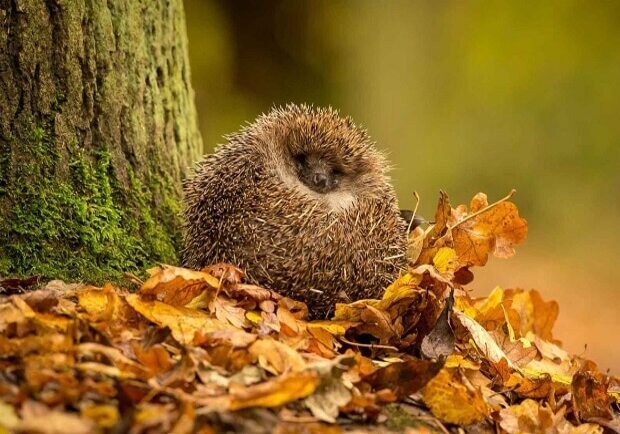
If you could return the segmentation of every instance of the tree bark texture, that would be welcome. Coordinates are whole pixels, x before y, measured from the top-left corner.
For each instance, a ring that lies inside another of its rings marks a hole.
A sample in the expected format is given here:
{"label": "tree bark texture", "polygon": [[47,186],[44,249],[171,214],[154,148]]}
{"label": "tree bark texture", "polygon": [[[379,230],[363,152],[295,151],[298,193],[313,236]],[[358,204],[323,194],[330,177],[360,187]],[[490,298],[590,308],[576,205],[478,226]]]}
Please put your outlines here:
{"label": "tree bark texture", "polygon": [[124,271],[137,272],[153,263],[176,261],[180,238],[180,213],[181,181],[190,165],[199,157],[202,149],[196,118],[187,53],[187,41],[182,0],[0,0],[0,276],[37,274],[52,278],[103,280]]}

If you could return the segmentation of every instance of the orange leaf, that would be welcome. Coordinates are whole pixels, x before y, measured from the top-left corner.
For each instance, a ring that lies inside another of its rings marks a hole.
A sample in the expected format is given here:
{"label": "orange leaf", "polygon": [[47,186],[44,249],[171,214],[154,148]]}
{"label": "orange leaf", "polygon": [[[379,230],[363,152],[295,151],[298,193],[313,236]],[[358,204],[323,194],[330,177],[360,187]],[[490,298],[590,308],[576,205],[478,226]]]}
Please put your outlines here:
{"label": "orange leaf", "polygon": [[241,388],[233,392],[229,406],[230,410],[237,410],[250,407],[277,407],[295,400],[307,397],[315,391],[319,383],[319,376],[314,372],[308,371],[285,374],[263,383],[247,387]]}
{"label": "orange leaf", "polygon": [[487,210],[473,217],[468,217],[488,205],[486,197],[483,193],[478,193],[471,201],[469,213],[464,207],[457,208],[451,217],[452,237],[457,255],[462,266],[485,265],[489,254],[502,258],[509,258],[515,254],[513,246],[524,241],[527,234],[527,221],[519,216],[516,205],[511,202],[502,202]]}

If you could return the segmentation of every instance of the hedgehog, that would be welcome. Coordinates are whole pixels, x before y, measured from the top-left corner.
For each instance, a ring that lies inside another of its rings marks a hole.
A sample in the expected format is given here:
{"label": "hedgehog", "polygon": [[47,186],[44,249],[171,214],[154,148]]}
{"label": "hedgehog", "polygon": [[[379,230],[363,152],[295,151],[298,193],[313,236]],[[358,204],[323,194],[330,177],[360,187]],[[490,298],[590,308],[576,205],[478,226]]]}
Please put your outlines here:
{"label": "hedgehog", "polygon": [[332,313],[336,303],[379,297],[385,288],[406,269],[407,223],[401,216],[395,192],[390,182],[388,162],[365,131],[354,123],[350,117],[340,117],[335,109],[289,104],[262,115],[253,123],[226,137],[226,142],[198,163],[192,176],[184,182],[184,248],[182,254],[184,266],[197,269],[216,263],[231,263],[243,269],[247,280],[307,304],[311,318],[328,318]]}

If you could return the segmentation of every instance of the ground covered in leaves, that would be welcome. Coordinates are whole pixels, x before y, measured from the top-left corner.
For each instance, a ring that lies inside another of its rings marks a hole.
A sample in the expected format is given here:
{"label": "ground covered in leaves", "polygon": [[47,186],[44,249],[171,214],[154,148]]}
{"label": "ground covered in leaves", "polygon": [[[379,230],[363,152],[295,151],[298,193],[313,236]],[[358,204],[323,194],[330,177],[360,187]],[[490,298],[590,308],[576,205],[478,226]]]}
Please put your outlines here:
{"label": "ground covered in leaves", "polygon": [[489,255],[507,258],[514,254],[513,246],[525,240],[527,224],[508,197],[489,206],[485,195],[477,194],[468,206],[452,207],[445,193],[441,195],[434,223],[417,228],[410,233],[410,270],[386,289],[382,298],[337,305],[333,319],[311,322],[305,304],[244,282],[242,271],[222,263],[197,271],[162,265],[151,270],[145,283],[132,278],[125,287],[106,284],[102,288],[54,281],[37,290],[9,295],[9,291],[35,283],[27,280],[0,280],[7,292],[0,299],[0,432],[80,433],[103,432],[151,433],[156,432],[188,433],[245,432],[257,433],[420,432],[594,433],[620,431],[620,381],[599,371],[594,363],[565,352],[551,334],[559,310],[556,302],[544,300],[538,291],[495,288],[487,298],[473,300],[463,287],[473,280],[472,267],[485,265]]}

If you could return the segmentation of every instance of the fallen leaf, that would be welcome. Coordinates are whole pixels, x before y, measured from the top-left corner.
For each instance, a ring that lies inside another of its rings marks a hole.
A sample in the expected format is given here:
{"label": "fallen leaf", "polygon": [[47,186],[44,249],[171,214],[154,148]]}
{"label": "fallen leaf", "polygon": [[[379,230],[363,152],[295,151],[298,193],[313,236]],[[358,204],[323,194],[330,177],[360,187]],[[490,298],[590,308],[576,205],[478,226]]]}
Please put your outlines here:
{"label": "fallen leaf", "polygon": [[462,425],[469,425],[484,420],[488,414],[488,409],[481,391],[478,387],[468,384],[464,377],[459,375],[457,371],[450,369],[443,369],[431,380],[427,384],[422,391],[422,397],[424,402],[435,416],[444,422]]}
{"label": "fallen leaf", "polygon": [[231,393],[231,398],[229,406],[230,410],[237,410],[250,407],[277,407],[289,402],[306,397],[313,393],[316,389],[319,383],[319,377],[315,372],[309,371],[303,372],[293,372],[282,375],[263,383],[239,389]]}
{"label": "fallen leaf", "polygon": [[255,341],[248,349],[250,353],[257,357],[261,367],[275,375],[290,372],[298,372],[302,371],[306,368],[306,364],[302,356],[292,348],[285,344],[273,339],[264,338]]}
{"label": "fallen leaf", "polygon": [[592,424],[585,424],[577,426],[573,426],[564,418],[563,411],[555,414],[546,405],[539,405],[535,400],[527,399],[520,404],[511,406],[500,411],[500,426],[509,434],[541,433],[564,434],[588,434],[603,433],[602,427]]}
{"label": "fallen leaf", "polygon": [[411,359],[403,362],[392,363],[376,371],[363,379],[366,382],[372,386],[374,390],[386,389],[390,389],[395,393],[398,398],[403,398],[417,392],[425,386],[440,370],[444,362],[440,362],[425,360]]}
{"label": "fallen leaf", "polygon": [[519,216],[517,208],[512,202],[501,202],[486,211],[474,216],[473,215],[488,206],[487,196],[479,192],[471,201],[469,211],[463,206],[459,207],[451,214],[450,223],[454,246],[459,262],[462,266],[485,265],[489,254],[502,258],[507,258],[514,255],[514,246],[524,241],[527,234],[527,222]]}
{"label": "fallen leaf", "polygon": [[206,291],[213,292],[219,288],[219,279],[205,272],[192,270],[168,265],[164,265],[147,270],[151,277],[139,288],[139,293],[143,295],[155,296],[159,301],[176,306],[181,306],[185,305],[200,294]]}
{"label": "fallen leaf", "polygon": [[450,323],[450,317],[454,302],[454,291],[452,290],[449,296],[445,301],[445,305],[443,310],[432,330],[423,338],[420,349],[421,354],[424,358],[437,360],[448,356],[454,352],[455,338]]}
{"label": "fallen leaf", "polygon": [[477,322],[461,312],[455,311],[455,315],[466,329],[470,332],[471,336],[477,347],[485,356],[489,361],[496,363],[503,359],[507,360],[509,365],[512,369],[516,369],[516,366],[508,358],[490,334],[479,324]]}
{"label": "fallen leaf", "polygon": [[256,336],[212,318],[204,312],[179,306],[175,307],[159,301],[148,301],[143,299],[137,294],[128,294],[125,299],[135,310],[148,319],[161,327],[168,327],[171,331],[173,337],[179,342],[185,345],[199,345],[206,342],[226,341],[235,346],[246,347],[255,340]]}
{"label": "fallen leaf", "polygon": [[608,385],[609,381],[607,377],[601,373],[596,371],[581,370],[573,376],[571,387],[573,407],[578,420],[583,421],[589,421],[595,419],[610,420],[614,417],[611,409],[612,399],[608,394]]}

